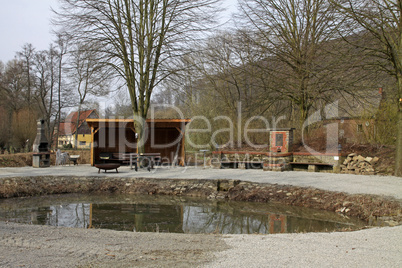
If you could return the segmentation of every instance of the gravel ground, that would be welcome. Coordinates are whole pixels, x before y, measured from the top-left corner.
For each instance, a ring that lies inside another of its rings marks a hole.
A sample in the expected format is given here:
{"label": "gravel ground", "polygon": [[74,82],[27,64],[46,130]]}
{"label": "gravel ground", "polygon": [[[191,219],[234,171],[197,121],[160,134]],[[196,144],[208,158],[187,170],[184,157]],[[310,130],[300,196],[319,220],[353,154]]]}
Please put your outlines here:
{"label": "gravel ground", "polygon": [[402,267],[402,226],[370,229],[353,232],[329,233],[288,234],[260,235],[203,235],[147,233],[120,232],[109,230],[79,229],[42,226],[34,226],[0,222],[0,267],[173,267],[312,267]]}
{"label": "gravel ground", "polygon": [[402,178],[391,176],[379,176],[340,174],[313,172],[277,172],[263,171],[259,169],[249,169],[245,170],[237,169],[219,169],[187,167],[159,167],[149,172],[143,168],[136,172],[127,166],[123,166],[119,168],[119,173],[111,172],[98,174],[98,169],[89,165],[79,165],[77,166],[54,166],[47,168],[34,168],[30,167],[14,168],[0,168],[0,179],[9,177],[44,176],[56,176],[61,175],[101,177],[114,177],[112,178],[125,177],[160,178],[165,179],[228,179],[250,181],[260,183],[265,183],[306,187],[312,187],[324,190],[344,192],[352,194],[372,194],[390,196],[402,200]]}
{"label": "gravel ground", "polygon": [[234,235],[223,238],[225,242],[231,249],[218,252],[213,262],[204,267],[366,267],[402,267],[402,226],[398,227],[380,228],[370,229],[353,232],[323,233],[293,234],[258,235]]}
{"label": "gravel ground", "polygon": [[24,225],[0,222],[0,267],[173,267],[191,267],[198,266],[214,258],[213,253],[229,248],[220,236],[208,235],[192,235],[176,234],[120,232],[110,230],[80,229],[44,226]]}
{"label": "gravel ground", "polygon": [[[353,232],[330,233],[254,235],[202,235],[118,232],[110,230],[79,229],[43,226],[24,225],[0,222],[0,267],[7,267],[181,267],[282,267],[286,266],[305,267],[325,266],[330,267],[402,267],[402,226],[370,229]],[[350,193],[363,193],[392,196],[397,199],[402,199],[402,179],[397,177],[363,176],[299,172],[263,172],[259,170],[222,170],[181,168],[169,169],[158,169],[151,173],[144,171],[135,172],[126,167],[121,167],[119,173],[104,173],[99,176],[124,177],[133,176],[140,177],[202,179],[236,179],[266,183],[287,184]],[[63,175],[98,176],[95,168],[84,165],[65,167],[53,167],[45,169],[21,168],[0,168],[0,178],[23,176]]]}

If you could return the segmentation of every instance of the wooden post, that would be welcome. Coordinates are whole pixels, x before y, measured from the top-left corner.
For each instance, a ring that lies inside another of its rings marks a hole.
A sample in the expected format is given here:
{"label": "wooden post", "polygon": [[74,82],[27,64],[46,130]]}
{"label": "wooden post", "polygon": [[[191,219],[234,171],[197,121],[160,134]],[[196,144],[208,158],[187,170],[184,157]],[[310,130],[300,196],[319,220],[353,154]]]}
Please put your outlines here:
{"label": "wooden post", "polygon": [[91,153],[90,158],[91,166],[94,166],[94,127],[91,127],[91,146],[90,155]]}
{"label": "wooden post", "polygon": [[93,228],[92,224],[92,220],[93,206],[91,202],[90,204],[90,211],[89,220],[89,224],[88,228]]}
{"label": "wooden post", "polygon": [[99,130],[99,126],[95,131],[95,129],[92,125],[91,128],[91,146],[90,155],[91,153],[90,158],[91,166],[94,166],[95,162],[94,153],[94,136]]}
{"label": "wooden post", "polygon": [[181,159],[179,164],[182,166],[185,166],[185,131],[181,131],[182,135],[181,144]]}

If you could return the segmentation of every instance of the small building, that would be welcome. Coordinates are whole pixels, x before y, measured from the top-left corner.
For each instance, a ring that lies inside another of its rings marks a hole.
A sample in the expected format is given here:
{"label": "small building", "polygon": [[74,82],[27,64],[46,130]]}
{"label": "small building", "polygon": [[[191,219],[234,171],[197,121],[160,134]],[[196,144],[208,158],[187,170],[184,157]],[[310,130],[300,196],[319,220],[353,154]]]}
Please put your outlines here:
{"label": "small building", "polygon": [[[88,119],[86,120],[91,132],[91,166],[101,162],[100,153],[137,153],[137,134],[134,125],[133,119]],[[146,119],[146,130],[145,153],[160,153],[161,157],[162,163],[174,163],[177,158],[179,165],[185,165],[185,128],[191,119]]]}
{"label": "small building", "polygon": [[81,111],[79,117],[78,126],[77,128],[77,123],[78,111],[73,112],[68,115],[64,122],[61,122],[58,129],[59,130],[58,137],[58,143],[57,147],[62,148],[71,144],[72,147],[74,147],[75,141],[75,135],[78,131],[77,142],[77,148],[82,149],[89,149],[91,146],[91,130],[88,125],[86,121],[88,119],[92,119],[99,118],[99,117],[95,109],[89,110]]}
{"label": "small building", "polygon": [[276,129],[268,129],[269,133],[269,152],[272,153],[286,153],[293,152],[293,134],[294,128],[278,128]]}
{"label": "small building", "polygon": [[384,102],[386,97],[384,92],[381,89],[379,93],[375,92],[371,92],[364,100],[355,100],[357,99],[347,100],[343,99],[339,100],[339,109],[337,116],[334,116],[329,119],[324,120],[324,125],[336,123],[338,125],[339,139],[344,143],[363,143],[368,142],[374,138],[376,134],[376,115]]}

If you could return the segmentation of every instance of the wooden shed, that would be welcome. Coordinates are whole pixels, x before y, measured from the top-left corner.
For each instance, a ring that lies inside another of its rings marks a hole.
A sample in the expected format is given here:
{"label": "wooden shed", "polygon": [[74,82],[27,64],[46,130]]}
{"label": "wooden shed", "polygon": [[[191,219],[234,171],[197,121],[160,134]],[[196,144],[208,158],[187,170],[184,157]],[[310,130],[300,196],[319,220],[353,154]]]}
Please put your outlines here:
{"label": "wooden shed", "polygon": [[[137,153],[137,137],[133,119],[87,119],[88,126],[91,128],[91,165],[102,162],[100,158],[101,153]],[[146,132],[145,153],[160,153],[163,163],[167,162],[172,163],[177,158],[180,165],[184,165],[185,155],[185,125],[190,122],[190,119],[146,119]]]}

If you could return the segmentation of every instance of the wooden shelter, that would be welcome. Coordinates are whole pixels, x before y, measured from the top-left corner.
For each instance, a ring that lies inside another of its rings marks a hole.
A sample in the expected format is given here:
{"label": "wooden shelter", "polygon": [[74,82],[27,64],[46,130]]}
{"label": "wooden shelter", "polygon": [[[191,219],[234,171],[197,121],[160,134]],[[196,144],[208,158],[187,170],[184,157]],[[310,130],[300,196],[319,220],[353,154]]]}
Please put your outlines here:
{"label": "wooden shelter", "polygon": [[[134,125],[133,119],[87,119],[88,126],[91,128],[91,166],[101,162],[100,153],[137,153],[137,136]],[[185,125],[190,122],[190,119],[146,119],[146,132],[145,153],[161,153],[162,163],[173,163],[174,159],[178,159],[180,165],[184,165],[185,157]]]}

